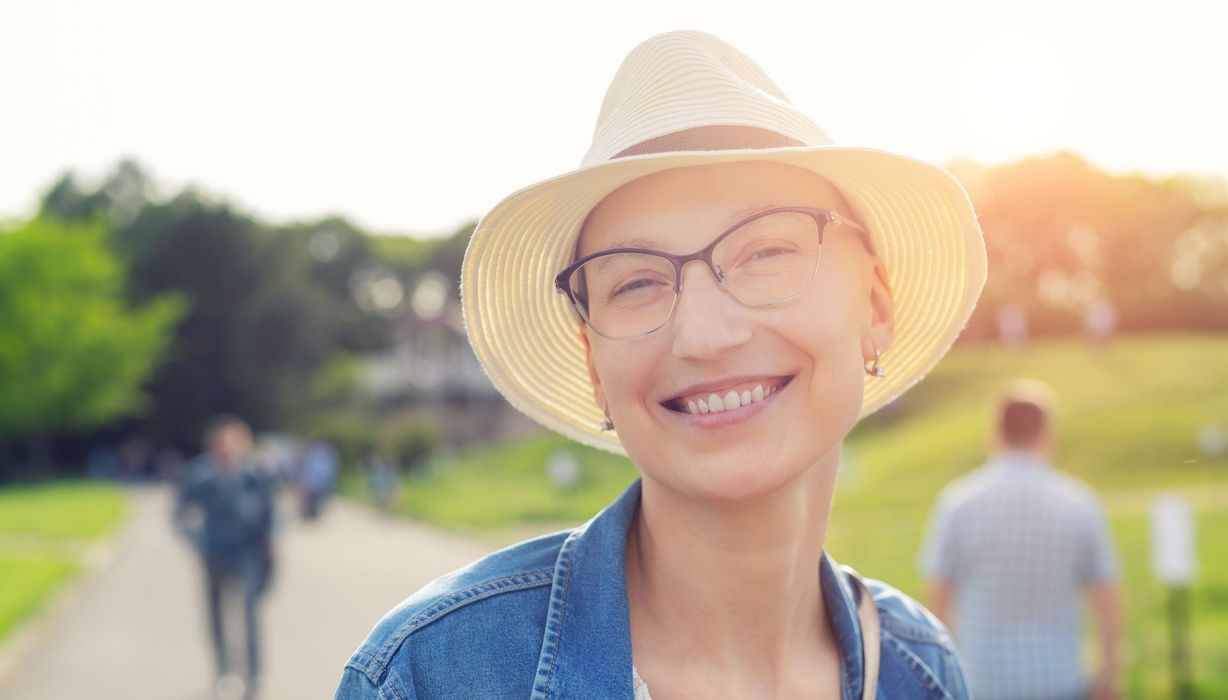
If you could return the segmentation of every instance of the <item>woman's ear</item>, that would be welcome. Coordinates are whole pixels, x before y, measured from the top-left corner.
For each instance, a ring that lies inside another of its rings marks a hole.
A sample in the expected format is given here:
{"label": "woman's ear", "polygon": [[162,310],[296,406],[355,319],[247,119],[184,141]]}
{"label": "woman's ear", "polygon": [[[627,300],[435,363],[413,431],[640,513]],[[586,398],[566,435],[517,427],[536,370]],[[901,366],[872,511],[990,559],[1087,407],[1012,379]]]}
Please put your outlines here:
{"label": "woman's ear", "polygon": [[879,258],[873,257],[870,276],[867,322],[863,332],[863,356],[866,361],[873,361],[875,351],[884,355],[894,341],[894,300],[887,271]]}
{"label": "woman's ear", "polygon": [[592,356],[592,350],[589,335],[589,329],[586,324],[580,323],[579,333],[584,347],[586,363],[594,393],[594,398],[598,407],[604,412],[608,412],[608,405],[600,379],[595,368]]}

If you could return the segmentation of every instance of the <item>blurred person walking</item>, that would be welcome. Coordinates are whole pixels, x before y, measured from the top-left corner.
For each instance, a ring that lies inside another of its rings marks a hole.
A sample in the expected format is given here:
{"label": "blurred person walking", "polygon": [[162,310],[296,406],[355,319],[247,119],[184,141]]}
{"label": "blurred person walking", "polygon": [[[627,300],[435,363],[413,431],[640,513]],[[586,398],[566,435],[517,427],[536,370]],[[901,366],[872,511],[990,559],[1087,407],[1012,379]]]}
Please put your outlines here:
{"label": "blurred person walking", "polygon": [[390,512],[395,505],[399,489],[399,475],[396,463],[387,453],[377,451],[371,454],[367,461],[368,475],[368,483],[373,501],[381,511]]}
{"label": "blurred person walking", "polygon": [[[966,664],[974,696],[981,700],[1060,700],[1089,697],[1104,700],[1118,698],[1119,640],[1121,625],[1118,560],[1101,506],[1090,486],[1052,467],[1055,438],[1053,392],[1041,382],[1022,380],[1010,385],[999,400],[989,461],[946,487],[937,499],[920,556],[920,566],[929,580],[928,605],[952,630]],[[1085,594],[1097,625],[1101,668],[1092,683],[1080,662],[1082,601]]]}
{"label": "blurred person walking", "polygon": [[327,441],[318,439],[312,441],[306,449],[303,458],[299,476],[299,484],[301,491],[301,513],[304,520],[313,520],[319,517],[336,480],[339,458],[336,448]]}
{"label": "blurred person walking", "polygon": [[[258,605],[270,578],[273,560],[272,533],[274,512],[273,485],[268,475],[255,468],[252,458],[252,434],[246,423],[232,415],[224,414],[212,418],[205,432],[205,453],[192,460],[180,489],[174,513],[175,524],[201,556],[205,577],[206,599],[211,639],[217,666],[217,695],[224,698],[254,697],[260,673]],[[246,649],[246,675],[242,677],[236,673],[229,650],[225,609],[234,595],[241,595]]]}

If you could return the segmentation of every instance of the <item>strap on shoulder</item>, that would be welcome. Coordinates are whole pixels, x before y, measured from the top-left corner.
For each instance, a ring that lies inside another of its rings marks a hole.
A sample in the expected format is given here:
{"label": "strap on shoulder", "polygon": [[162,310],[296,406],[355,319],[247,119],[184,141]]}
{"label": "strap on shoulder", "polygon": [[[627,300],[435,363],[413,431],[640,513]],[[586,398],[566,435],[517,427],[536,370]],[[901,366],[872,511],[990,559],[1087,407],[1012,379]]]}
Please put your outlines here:
{"label": "strap on shoulder", "polygon": [[861,631],[863,659],[863,687],[862,700],[875,700],[879,666],[880,642],[880,630],[878,614],[871,593],[854,570],[846,566],[844,568],[853,586],[858,602],[858,615]]}

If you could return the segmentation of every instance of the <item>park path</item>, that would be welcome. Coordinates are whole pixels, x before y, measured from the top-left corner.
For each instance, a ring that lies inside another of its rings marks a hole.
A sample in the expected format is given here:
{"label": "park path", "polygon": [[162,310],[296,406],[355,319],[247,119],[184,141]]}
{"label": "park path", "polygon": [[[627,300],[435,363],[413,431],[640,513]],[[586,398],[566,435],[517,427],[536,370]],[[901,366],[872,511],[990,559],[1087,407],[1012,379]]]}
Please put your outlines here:
{"label": "park path", "polygon": [[[170,528],[171,491],[161,486],[131,489],[131,516],[115,543],[114,559],[65,598],[0,681],[0,698],[7,700],[44,700],[70,698],[141,700],[204,700],[210,697],[213,664],[207,644],[202,584],[197,560]],[[384,613],[424,583],[491,550],[486,544],[391,517],[342,501],[333,501],[319,522],[302,523],[282,504],[278,570],[263,610],[264,667],[260,700],[301,700],[332,697],[346,659]]]}

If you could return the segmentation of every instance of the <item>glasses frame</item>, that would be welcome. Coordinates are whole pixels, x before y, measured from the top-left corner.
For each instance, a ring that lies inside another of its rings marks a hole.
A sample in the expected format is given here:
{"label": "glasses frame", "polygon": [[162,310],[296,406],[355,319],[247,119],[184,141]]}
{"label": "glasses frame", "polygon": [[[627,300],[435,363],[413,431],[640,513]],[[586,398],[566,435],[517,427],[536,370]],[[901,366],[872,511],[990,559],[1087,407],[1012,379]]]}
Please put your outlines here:
{"label": "glasses frame", "polygon": [[[782,206],[756,212],[729,227],[702,249],[686,255],[678,255],[647,248],[625,247],[608,249],[589,254],[575,261],[556,275],[554,282],[555,290],[567,297],[582,320],[596,333],[609,340],[626,340],[644,337],[660,330],[670,323],[682,289],[682,273],[685,265],[694,261],[702,261],[721,287],[740,303],[749,307],[756,308],[781,304],[796,298],[807,291],[813,283],[816,274],[812,274],[810,281],[798,292],[786,298],[761,304],[751,304],[741,298],[726,285],[726,273],[712,259],[713,250],[726,238],[747,224],[769,215],[780,213],[799,213],[811,216],[818,226],[820,260],[824,235],[828,225],[837,226],[846,225],[858,231],[862,242],[868,250],[873,251],[866,229],[832,209],[797,206]],[[608,336],[592,325],[586,312],[587,300],[582,300],[570,287],[568,280],[575,271],[591,260],[605,256],[628,253],[647,254],[668,260],[674,267],[674,297],[669,311],[662,323],[648,331],[628,336]],[[820,261],[816,260],[816,272]]]}

